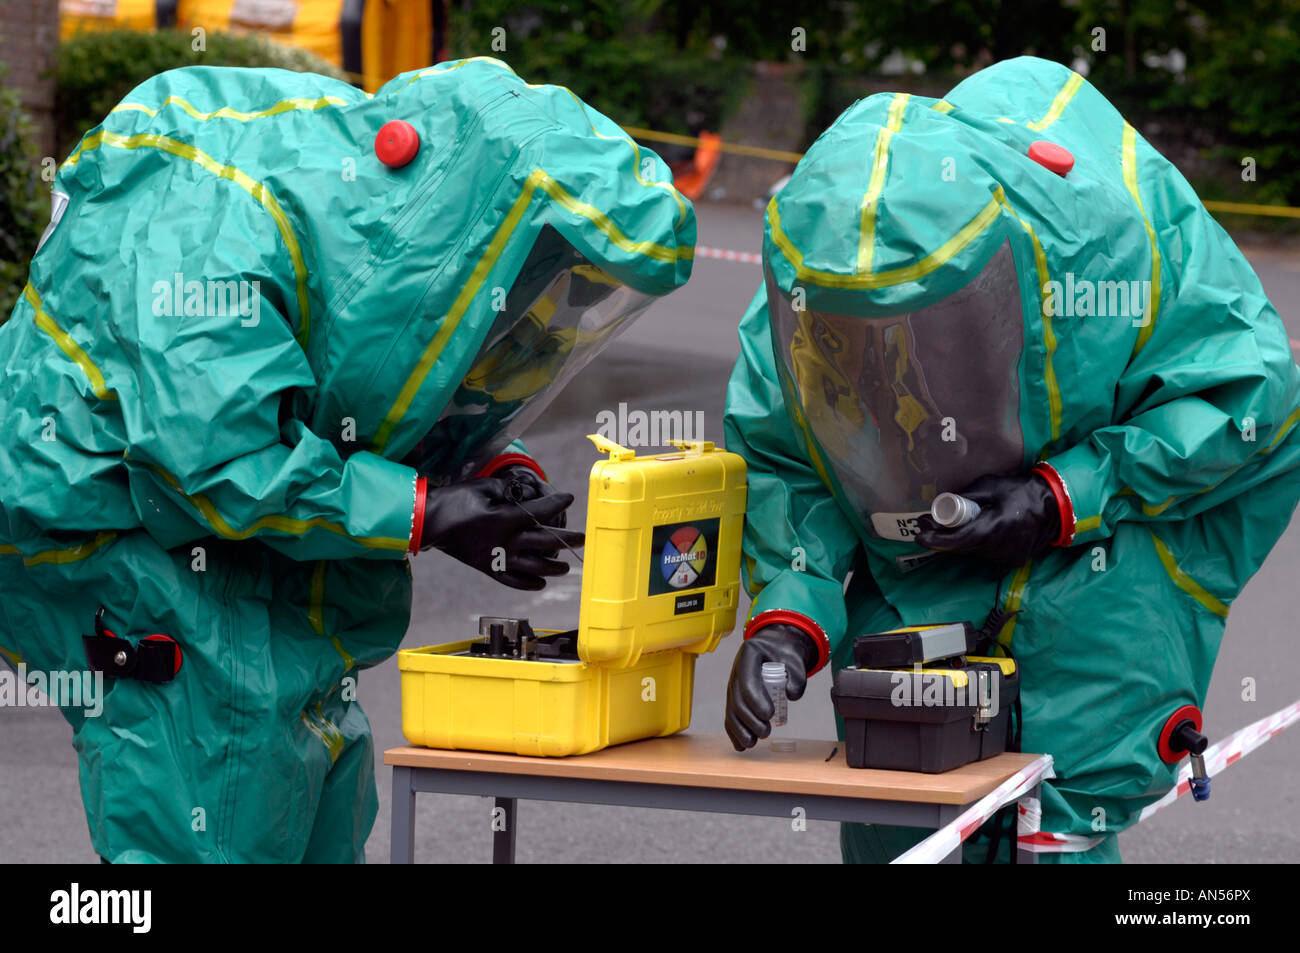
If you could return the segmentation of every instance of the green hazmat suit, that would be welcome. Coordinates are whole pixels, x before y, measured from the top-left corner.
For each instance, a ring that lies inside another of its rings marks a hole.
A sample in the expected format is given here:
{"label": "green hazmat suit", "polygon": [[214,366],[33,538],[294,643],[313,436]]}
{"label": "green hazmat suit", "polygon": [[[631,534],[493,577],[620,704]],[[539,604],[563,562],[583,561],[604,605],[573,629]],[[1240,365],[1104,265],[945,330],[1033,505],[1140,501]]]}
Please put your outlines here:
{"label": "green hazmat suit", "polygon": [[[104,605],[106,628],[133,643],[154,632],[176,639],[183,664],[172,682],[111,679],[99,718],[68,705],[92,843],[107,861],[359,861],[377,809],[370,727],[355,698],[355,673],[392,655],[409,625],[413,523],[421,477],[431,485],[472,475],[499,459],[528,460],[508,445],[538,407],[649,301],[682,285],[692,269],[694,210],[673,188],[667,166],[562,87],[526,85],[501,61],[475,58],[398,76],[372,96],[328,77],[275,70],[191,68],[160,74],[141,85],[80,143],[58,172],[56,218],[31,266],[29,286],[0,333],[0,416],[0,654],[31,671],[83,671],[96,608]],[[420,136],[414,159],[391,167],[377,158],[376,133],[391,120],[407,121]]]}
{"label": "green hazmat suit", "polygon": [[[1022,674],[1023,751],[1051,753],[1057,777],[1042,787],[1042,831],[1083,837],[1091,849],[1045,857],[1065,862],[1118,860],[1115,834],[1173,785],[1176,769],[1157,755],[1161,727],[1179,706],[1203,704],[1229,607],[1287,525],[1300,493],[1300,379],[1283,326],[1247,262],[1174,167],[1147,144],[1095,88],[1060,64],[1024,57],[997,64],[963,81],[944,99],[882,94],[855,103],[817,140],[766,212],[764,282],[740,324],[742,352],[730,382],[725,420],[728,447],[747,458],[750,488],[744,566],[753,604],[746,633],[781,620],[829,640],[833,668],[851,665],[854,636],[913,624],[984,620],[995,606],[1018,613],[998,632],[999,649],[1016,657]],[[1073,506],[1072,539],[1006,574],[961,554],[938,554],[910,566],[906,558],[929,553],[908,539],[936,492],[957,491],[987,473],[1024,473],[1041,460],[1056,470]],[[845,859],[888,861],[926,834],[914,829],[844,825]],[[1074,166],[1063,177],[1028,155],[1039,140],[1072,153]],[[987,840],[967,851],[983,860]]]}

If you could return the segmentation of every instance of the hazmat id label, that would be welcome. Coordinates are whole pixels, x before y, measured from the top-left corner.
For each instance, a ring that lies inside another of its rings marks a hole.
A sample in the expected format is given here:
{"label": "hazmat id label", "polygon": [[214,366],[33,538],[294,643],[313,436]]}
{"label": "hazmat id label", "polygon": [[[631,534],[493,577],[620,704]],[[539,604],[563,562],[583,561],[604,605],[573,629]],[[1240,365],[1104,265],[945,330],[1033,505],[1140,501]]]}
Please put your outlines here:
{"label": "hazmat id label", "polygon": [[885,539],[900,541],[911,541],[920,530],[917,520],[923,515],[927,515],[928,510],[908,513],[874,513],[871,517],[872,526],[877,535]]}
{"label": "hazmat id label", "polygon": [[[652,534],[650,560],[649,595],[659,595],[693,589],[707,588],[714,585],[716,573],[716,558],[719,527],[719,518],[655,526]],[[678,608],[679,612],[694,611],[694,608]]]}
{"label": "hazmat id label", "polygon": [[681,595],[676,598],[674,605],[674,614],[678,615],[686,613],[703,611],[705,603],[705,593],[701,592],[695,592],[685,595]]}

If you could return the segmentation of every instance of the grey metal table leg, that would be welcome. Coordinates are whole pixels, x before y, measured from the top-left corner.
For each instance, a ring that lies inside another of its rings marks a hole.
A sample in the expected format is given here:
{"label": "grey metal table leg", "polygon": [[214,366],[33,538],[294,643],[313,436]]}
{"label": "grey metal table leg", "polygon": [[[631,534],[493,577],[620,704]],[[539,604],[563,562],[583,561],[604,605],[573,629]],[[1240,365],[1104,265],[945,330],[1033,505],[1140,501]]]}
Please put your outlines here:
{"label": "grey metal table leg", "polygon": [[[966,806],[954,806],[944,805],[939,807],[939,823],[936,829],[941,828],[949,823],[954,819],[964,810]],[[941,863],[946,864],[962,864],[962,849],[963,845],[959,843],[955,849],[945,856]]]}
{"label": "grey metal table leg", "polygon": [[414,813],[416,792],[412,780],[412,767],[394,766],[392,778],[390,862],[394,864],[413,864],[414,834]]}
{"label": "grey metal table leg", "polygon": [[493,864],[514,864],[516,851],[516,830],[517,802],[515,798],[496,797],[493,815]]}

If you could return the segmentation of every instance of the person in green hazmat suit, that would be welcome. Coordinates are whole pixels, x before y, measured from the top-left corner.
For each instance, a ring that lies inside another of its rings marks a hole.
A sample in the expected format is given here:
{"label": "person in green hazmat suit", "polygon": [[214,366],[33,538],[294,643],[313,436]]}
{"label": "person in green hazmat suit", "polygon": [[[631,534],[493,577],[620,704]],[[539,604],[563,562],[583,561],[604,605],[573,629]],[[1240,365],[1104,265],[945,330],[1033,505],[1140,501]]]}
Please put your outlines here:
{"label": "person in green hazmat suit", "polygon": [[355,673],[392,655],[410,623],[410,553],[435,546],[509,585],[533,590],[567,567],[553,556],[582,537],[557,528],[572,497],[554,491],[514,438],[558,389],[652,301],[684,284],[692,268],[694,209],[673,189],[667,166],[562,87],[528,85],[498,60],[475,58],[396,76],[372,97],[333,78],[274,70],[186,68],[145,81],[84,138],[58,172],[53,220],[32,263],[28,285],[0,335],[0,643],[6,661],[33,671],[105,671],[107,685],[99,718],[68,704],[92,846],[106,861],[359,861],[377,809],[370,726],[355,698]]}
{"label": "person in green hazmat suit", "polygon": [[[1049,61],[1020,57],[966,78],[944,99],[882,94],[855,103],[818,139],[766,211],[763,282],[740,325],[741,354],[730,383],[724,424],[728,447],[748,460],[749,496],[743,565],[754,600],[728,689],[727,730],[739,750],[768,735],[771,707],[757,670],[763,661],[785,661],[793,699],[820,667],[852,665],[854,637],[917,624],[993,621],[999,653],[1013,655],[1021,669],[1021,749],[1052,754],[1056,777],[1042,787],[1042,831],[1066,834],[1078,850],[1044,857],[1065,862],[1118,861],[1117,834],[1173,785],[1177,768],[1158,753],[1162,728],[1176,710],[1203,704],[1229,607],[1287,525],[1300,493],[1300,380],[1285,330],[1248,263],[1175,169],[1083,77]],[[848,861],[888,861],[925,836],[921,829],[844,824],[841,849]],[[926,514],[937,492],[963,492],[982,508],[973,522],[942,529]],[[991,841],[967,843],[967,859],[985,859]]]}

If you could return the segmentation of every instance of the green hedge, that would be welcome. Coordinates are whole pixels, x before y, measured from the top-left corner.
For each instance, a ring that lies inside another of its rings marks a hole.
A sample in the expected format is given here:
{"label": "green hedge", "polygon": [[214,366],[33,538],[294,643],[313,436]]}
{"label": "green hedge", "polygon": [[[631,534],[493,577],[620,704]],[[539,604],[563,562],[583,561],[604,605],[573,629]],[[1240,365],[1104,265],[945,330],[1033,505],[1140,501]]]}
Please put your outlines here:
{"label": "green hedge", "polygon": [[[1256,203],[1300,205],[1300,165],[1293,160],[1300,148],[1300,101],[1294,92],[1300,59],[1300,0],[1238,0],[1230,6],[1193,1],[1186,7],[1159,4],[1141,5],[1125,20],[1116,19],[1113,0],[1083,0],[1081,17],[1112,24],[1109,53],[1089,52],[1090,79],[1122,105],[1128,103],[1140,119],[1168,119],[1196,132],[1199,138],[1215,143],[1201,148],[1206,157],[1218,161],[1218,171],[1195,182],[1204,200],[1216,198]],[[1183,69],[1174,73],[1165,62],[1146,63],[1147,56],[1167,58],[1175,50],[1183,57]],[[1241,161],[1249,156],[1257,162],[1255,181],[1242,181]]]}
{"label": "green hedge", "polygon": [[85,132],[96,125],[133,88],[150,77],[170,69],[195,65],[250,67],[270,67],[321,73],[343,79],[343,74],[336,67],[310,53],[276,44],[257,34],[207,33],[204,50],[194,50],[194,39],[188,32],[171,30],[150,33],[123,30],[84,33],[61,43],[58,59],[56,128],[60,152],[66,155]]}
{"label": "green hedge", "polygon": [[[562,85],[621,125],[692,135],[702,130],[717,132],[745,94],[749,75],[749,61],[727,54],[687,15],[677,25],[671,5],[657,0],[599,0],[580,5],[554,0],[479,0],[466,9],[453,9],[449,26],[449,55],[455,58],[484,55],[504,60],[527,82]],[[687,156],[692,150],[651,143],[655,151],[669,161]]]}
{"label": "green hedge", "polygon": [[49,216],[49,203],[40,186],[40,156],[33,140],[31,124],[22,111],[18,94],[4,85],[6,71],[0,66],[0,325],[7,320],[25,283],[30,259]]}
{"label": "green hedge", "polygon": [[[864,79],[879,79],[885,61],[899,53],[925,66],[924,74],[895,76],[888,81],[905,90],[951,75],[955,79],[999,59],[1030,53],[1066,63],[1086,62],[1088,78],[1144,133],[1151,126],[1181,149],[1191,142],[1199,156],[1188,171],[1203,198],[1300,206],[1300,101],[1293,90],[1300,69],[1300,0],[1237,0],[1230,4],[1200,0],[1037,0],[1032,5],[1020,0],[876,0],[836,5],[842,17],[841,29],[808,46],[804,96],[808,138],[813,139],[862,92]],[[1257,179],[1243,182],[1240,162],[1249,156],[1257,161]]]}

